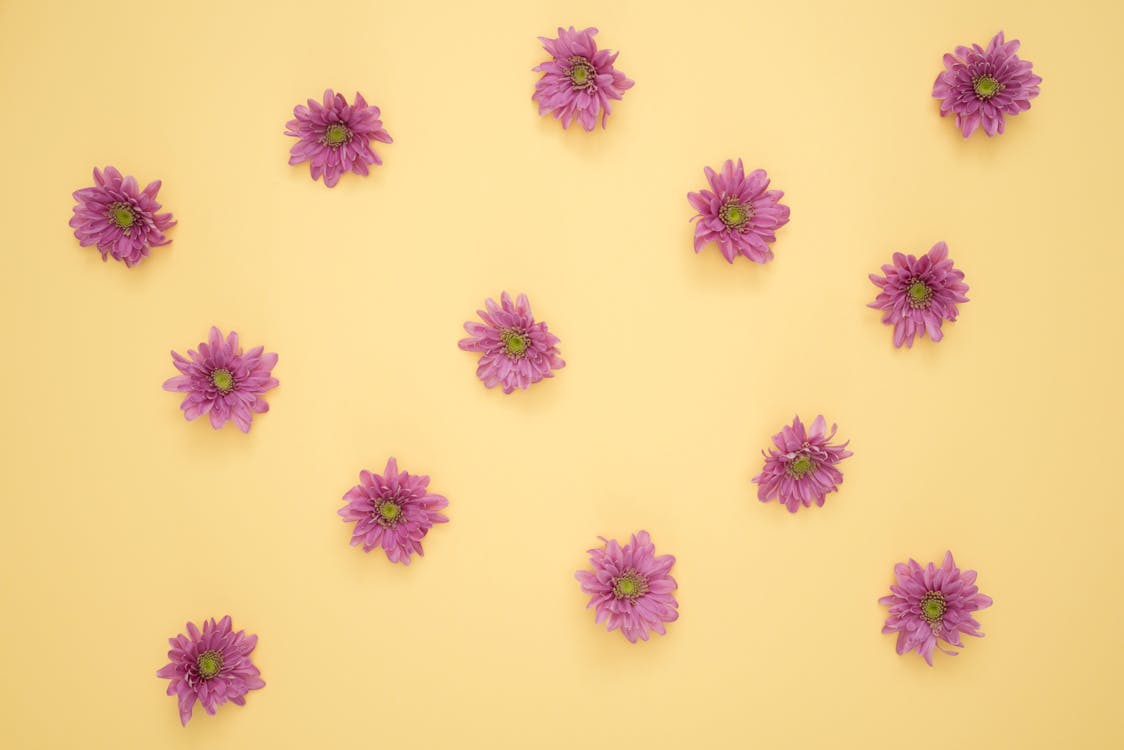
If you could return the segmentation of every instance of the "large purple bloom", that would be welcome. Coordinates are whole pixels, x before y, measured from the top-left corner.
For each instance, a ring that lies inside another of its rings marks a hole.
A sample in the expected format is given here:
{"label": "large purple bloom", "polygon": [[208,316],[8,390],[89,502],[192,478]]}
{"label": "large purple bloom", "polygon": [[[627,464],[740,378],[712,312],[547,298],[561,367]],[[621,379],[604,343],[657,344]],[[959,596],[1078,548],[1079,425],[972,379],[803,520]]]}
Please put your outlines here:
{"label": "large purple bloom", "polygon": [[830,435],[826,429],[826,421],[822,415],[818,415],[808,431],[797,415],[790,426],[785,426],[772,438],[775,448],[764,454],[765,464],[761,472],[751,480],[759,485],[758,496],[761,503],[776,499],[793,514],[802,506],[810,508],[813,502],[820,507],[824,505],[826,494],[836,492],[844,477],[836,465],[853,453],[845,449],[849,441],[838,445],[830,443],[836,433],[836,425],[832,425]]}
{"label": "large purple bloom", "polygon": [[759,263],[766,263],[774,257],[770,244],[776,241],[775,231],[789,222],[790,208],[779,203],[784,191],[767,189],[770,181],[765,171],[758,168],[746,176],[741,158],[736,163],[727,159],[719,174],[709,167],[703,168],[711,189],[688,193],[689,203],[697,210],[694,246],[696,254],[709,242],[715,242],[729,264],[739,255]]}
{"label": "large purple bloom", "polygon": [[646,530],[631,535],[631,541],[622,546],[617,541],[601,538],[606,546],[588,550],[593,570],[576,571],[575,576],[581,585],[582,591],[591,597],[587,606],[596,608],[595,622],[605,622],[607,631],[619,629],[629,641],[648,640],[649,632],[665,635],[665,624],[678,619],[677,602],[672,593],[677,587],[676,581],[669,573],[676,560],[672,555],[655,555],[655,549]]}
{"label": "large purple bloom", "polygon": [[891,595],[880,598],[879,603],[889,606],[889,615],[881,632],[898,634],[896,649],[899,655],[916,650],[931,667],[934,648],[952,655],[958,653],[941,647],[939,641],[957,647],[963,647],[960,634],[982,637],[983,633],[979,631],[980,625],[970,613],[992,606],[992,598],[980,593],[974,584],[977,576],[974,570],[962,571],[956,567],[950,550],[938,569],[931,561],[925,568],[911,558],[907,564],[897,563],[894,568],[898,584],[890,586]]}
{"label": "large purple bloom", "polygon": [[599,115],[603,129],[611,110],[610,100],[620,100],[624,92],[635,84],[612,65],[619,54],[598,49],[593,37],[598,33],[596,28],[588,28],[577,32],[572,25],[568,30],[558,27],[558,38],[539,38],[552,59],[537,66],[532,70],[544,73],[535,86],[534,101],[538,102],[540,116],[550,111],[556,119],[561,119],[564,128],[568,128],[572,121],[578,120],[586,131],[593,131]]}
{"label": "large purple bloom", "polygon": [[366,470],[360,471],[360,483],[343,495],[348,504],[337,512],[344,520],[355,524],[350,543],[353,547],[362,544],[365,553],[381,547],[391,562],[410,565],[412,554],[424,555],[421,541],[435,523],[445,523],[449,519],[439,512],[449,504],[445,497],[427,492],[430,477],[398,471],[396,459],[391,456],[382,475],[374,474]]}
{"label": "large purple bloom", "polygon": [[292,147],[289,163],[295,165],[309,160],[312,180],[322,177],[327,187],[334,187],[343,173],[350,172],[366,176],[370,164],[381,165],[382,161],[370,144],[371,139],[390,144],[393,139],[382,126],[379,107],[368,105],[361,94],[356,93],[354,104],[349,105],[344,96],[327,89],[324,93],[322,103],[308,98],[308,106],[299,105],[294,108],[294,118],[287,123],[286,135],[298,138],[299,142]]}
{"label": "large purple bloom", "polygon": [[964,273],[954,267],[953,261],[948,258],[948,246],[943,241],[935,244],[929,252],[919,258],[895,252],[892,257],[894,263],[881,266],[884,276],[870,273],[869,278],[881,290],[869,307],[883,311],[882,323],[894,326],[894,347],[911,346],[915,337],[927,333],[932,342],[938,342],[943,338],[942,325],[943,320],[956,321],[958,314],[958,303],[967,302],[968,285],[963,281]]}
{"label": "large purple bloom", "polygon": [[481,353],[476,374],[489,388],[502,384],[504,394],[509,394],[517,388],[525,389],[545,378],[553,377],[553,370],[566,366],[556,347],[560,340],[549,332],[545,323],[534,321],[526,294],[520,294],[514,302],[506,291],[501,294],[500,305],[490,298],[485,301],[486,310],[476,311],[484,323],[466,322],[464,327],[471,337],[459,340],[458,345],[463,350]]}
{"label": "large purple bloom", "polygon": [[148,248],[170,244],[163,232],[177,223],[171,213],[157,213],[162,205],[155,200],[162,183],[158,180],[150,183],[141,191],[134,176],[124,177],[114,166],[107,166],[104,173],[95,167],[93,173],[95,185],[75,191],[73,195],[78,202],[73,208],[74,215],[69,222],[82,247],[96,245],[105,261],[110,256],[132,268],[150,254]]}
{"label": "large purple bloom", "polygon": [[934,84],[932,96],[941,99],[940,111],[942,117],[954,112],[957,124],[966,139],[981,125],[989,137],[1005,131],[1005,115],[1015,115],[1030,108],[1030,100],[1039,94],[1038,84],[1043,80],[1032,72],[1032,64],[1021,59],[1015,54],[1021,43],[1017,40],[1006,42],[1001,30],[991,40],[985,49],[976,44],[971,47],[958,46],[953,54],[945,54],[943,60],[946,69],[939,74]]}
{"label": "large purple bloom", "polygon": [[241,705],[245,705],[245,696],[249,691],[262,688],[265,684],[249,656],[256,646],[257,636],[232,631],[232,618],[228,615],[217,622],[212,618],[203,622],[202,630],[189,621],[186,625],[188,635],[180,634],[170,640],[169,663],[157,672],[157,676],[170,680],[166,694],[178,696],[180,720],[185,727],[191,717],[194,704],[198,700],[208,714],[215,714],[218,706],[228,701]]}
{"label": "large purple bloom", "polygon": [[244,353],[238,341],[238,334],[232,331],[226,339],[217,327],[212,327],[208,342],[200,343],[198,351],[188,349],[187,357],[171,351],[174,366],[183,374],[167,380],[163,385],[164,390],[188,393],[180,405],[188,421],[209,413],[212,427],[218,429],[231,419],[243,433],[249,432],[253,413],[265,413],[270,408],[262,395],[280,382],[270,374],[279,359],[276,353],[265,353],[261,345]]}

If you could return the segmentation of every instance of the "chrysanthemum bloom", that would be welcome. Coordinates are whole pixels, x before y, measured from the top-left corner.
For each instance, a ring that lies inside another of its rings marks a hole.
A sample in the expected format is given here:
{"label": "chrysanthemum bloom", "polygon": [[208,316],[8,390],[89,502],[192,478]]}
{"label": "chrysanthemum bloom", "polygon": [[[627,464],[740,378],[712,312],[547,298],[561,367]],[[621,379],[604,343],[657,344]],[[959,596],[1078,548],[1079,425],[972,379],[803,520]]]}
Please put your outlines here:
{"label": "chrysanthemum bloom", "polygon": [[538,102],[540,116],[550,111],[555,119],[561,119],[564,128],[568,128],[572,121],[578,120],[586,131],[592,131],[600,114],[602,129],[611,111],[610,100],[620,100],[624,92],[635,84],[612,65],[619,54],[598,49],[593,37],[598,33],[597,28],[588,28],[578,32],[572,25],[569,29],[558,28],[558,38],[539,37],[546,51],[553,57],[532,69],[543,74],[536,84],[532,99]]}
{"label": "chrysanthemum bloom", "polygon": [[266,686],[249,656],[256,646],[257,636],[232,631],[231,617],[227,615],[217,622],[212,618],[203,622],[202,631],[191,621],[186,624],[188,635],[180,634],[170,640],[169,663],[157,672],[158,677],[170,680],[166,694],[177,696],[181,721],[185,727],[192,715],[194,703],[198,700],[208,714],[214,715],[218,707],[229,700],[237,705],[244,705],[247,692]]}
{"label": "chrysanthemum bloom", "polygon": [[688,193],[689,203],[699,212],[691,220],[698,220],[695,227],[694,248],[697,254],[710,241],[716,242],[725,259],[731,264],[739,254],[758,263],[766,263],[774,257],[770,244],[776,241],[775,231],[789,222],[790,208],[779,203],[784,191],[767,189],[770,181],[765,170],[757,169],[746,176],[741,158],[736,163],[727,159],[719,174],[709,167],[703,168],[711,189]]}
{"label": "chrysanthemum bloom", "polygon": [[1005,115],[1015,115],[1030,108],[1030,100],[1039,94],[1038,84],[1043,80],[1032,72],[1032,63],[1020,59],[1015,53],[1021,44],[1017,39],[1006,43],[1001,30],[991,40],[985,49],[974,43],[972,47],[958,46],[953,54],[945,54],[943,58],[945,69],[936,78],[932,95],[941,100],[940,110],[942,117],[954,112],[957,124],[966,139],[981,125],[989,137],[1005,131]]}
{"label": "chrysanthemum bloom", "polygon": [[249,432],[253,413],[265,413],[270,407],[261,395],[280,384],[270,373],[278,360],[278,354],[265,352],[260,345],[244,353],[238,341],[238,333],[232,332],[224,339],[222,332],[216,327],[212,327],[208,342],[200,343],[198,351],[189,349],[187,358],[173,351],[171,353],[174,365],[182,374],[167,380],[163,385],[164,390],[188,393],[180,405],[188,421],[208,413],[212,427],[217,430],[228,421],[233,421],[242,432]]}
{"label": "chrysanthemum bloom", "polygon": [[759,485],[758,496],[761,503],[776,499],[794,514],[801,506],[810,507],[814,503],[822,508],[827,494],[837,491],[844,478],[837,465],[844,459],[853,455],[846,447],[849,441],[839,445],[830,444],[838,428],[833,424],[829,435],[826,430],[826,421],[822,415],[818,415],[808,431],[797,415],[791,426],[785,426],[772,438],[775,448],[763,453],[766,460],[762,471],[751,480]]}
{"label": "chrysanthemum bloom", "polygon": [[96,245],[105,261],[110,256],[132,268],[150,254],[148,248],[170,244],[163,232],[176,224],[171,213],[157,213],[162,205],[155,200],[161,185],[159,180],[149,183],[142,192],[134,176],[124,177],[115,167],[107,166],[104,173],[95,167],[93,173],[95,186],[74,191],[73,196],[79,202],[73,208],[74,215],[69,222],[82,247]]}
{"label": "chrysanthemum bloom", "polygon": [[449,504],[445,497],[427,492],[430,477],[398,471],[395,457],[390,457],[382,476],[365,470],[360,472],[360,483],[349,490],[343,498],[348,504],[337,512],[345,521],[355,523],[350,544],[356,546],[362,543],[365,553],[381,547],[391,562],[410,565],[412,554],[424,555],[421,541],[435,523],[445,523],[449,519],[439,512]]}
{"label": "chrysanthemum bloom", "polygon": [[924,568],[911,558],[907,564],[897,563],[894,568],[898,584],[889,586],[892,594],[879,599],[879,604],[889,605],[889,615],[882,629],[883,634],[898,633],[896,649],[899,655],[916,650],[931,667],[934,647],[954,656],[957,652],[940,647],[939,642],[962,648],[960,634],[983,637],[979,624],[970,613],[992,606],[992,598],[980,593],[974,584],[977,576],[974,570],[962,571],[955,566],[951,552],[947,552],[939,569],[931,562]]}
{"label": "chrysanthemum bloom", "polygon": [[470,336],[457,342],[460,349],[481,353],[476,375],[490,388],[500,383],[505,394],[510,394],[517,387],[525,390],[532,384],[553,376],[552,371],[566,366],[556,347],[560,340],[549,332],[545,323],[534,321],[526,294],[520,294],[514,303],[506,291],[501,294],[500,305],[490,298],[485,301],[486,310],[476,311],[484,323],[466,322],[463,326]]}
{"label": "chrysanthemum bloom", "polygon": [[308,106],[299,105],[294,108],[294,118],[287,123],[286,135],[298,138],[299,142],[292,147],[289,163],[295,165],[309,160],[312,180],[322,177],[329,188],[335,186],[342,174],[349,171],[366,176],[370,164],[381,165],[382,161],[369,144],[371,140],[391,144],[392,138],[382,127],[379,107],[368,105],[361,94],[356,93],[354,104],[349,105],[344,96],[327,89],[324,94],[322,103],[308,98]]}
{"label": "chrysanthemum bloom", "polygon": [[678,585],[669,572],[676,560],[672,555],[655,556],[655,549],[646,530],[631,535],[631,542],[622,546],[617,541],[601,538],[606,546],[589,550],[593,570],[576,571],[575,576],[581,585],[582,591],[591,596],[587,607],[595,607],[595,623],[606,622],[607,631],[619,629],[629,641],[648,640],[650,630],[663,636],[666,632],[664,624],[678,619],[677,602],[672,593]]}
{"label": "chrysanthemum bloom", "polygon": [[948,251],[946,243],[942,241],[935,244],[929,252],[919,258],[897,252],[892,255],[893,263],[881,266],[884,276],[870,274],[869,279],[882,290],[868,306],[883,311],[882,323],[894,326],[894,347],[911,346],[915,337],[927,333],[931,341],[938,342],[943,338],[942,325],[943,320],[956,321],[958,314],[957,303],[967,302],[968,285],[963,281],[964,273],[954,267],[953,261],[947,257]]}

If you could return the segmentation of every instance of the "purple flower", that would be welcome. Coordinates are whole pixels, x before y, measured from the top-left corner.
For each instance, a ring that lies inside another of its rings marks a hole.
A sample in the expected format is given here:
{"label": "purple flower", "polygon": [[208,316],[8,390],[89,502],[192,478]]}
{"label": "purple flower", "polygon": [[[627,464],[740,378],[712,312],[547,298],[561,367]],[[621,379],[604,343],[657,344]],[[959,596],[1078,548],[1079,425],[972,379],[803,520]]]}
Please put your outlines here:
{"label": "purple flower", "polygon": [[546,323],[534,321],[526,294],[520,294],[514,303],[506,291],[501,294],[500,306],[490,298],[485,301],[486,310],[476,311],[484,323],[466,322],[463,326],[470,336],[457,342],[460,349],[481,353],[476,374],[489,388],[502,383],[503,392],[508,395],[517,387],[525,390],[532,384],[553,376],[552,370],[566,366],[556,347],[560,340],[548,332]]}
{"label": "purple flower", "polygon": [[869,279],[882,290],[868,307],[884,311],[882,323],[894,326],[894,347],[911,346],[915,337],[926,333],[934,343],[942,340],[942,320],[955,321],[958,315],[957,303],[968,302],[965,294],[969,288],[964,281],[964,272],[954,268],[953,261],[947,257],[949,251],[944,241],[935,244],[928,253],[919,258],[897,252],[893,253],[893,265],[886,264],[880,268],[885,276],[870,274]]}
{"label": "purple flower", "polygon": [[561,119],[564,128],[568,128],[572,121],[578,120],[586,131],[592,131],[600,114],[602,129],[611,111],[610,100],[620,100],[624,92],[635,84],[612,65],[619,54],[598,49],[593,37],[598,33],[596,28],[588,28],[578,32],[572,25],[568,30],[558,27],[558,38],[539,37],[546,51],[551,54],[552,59],[537,66],[532,70],[544,73],[536,83],[532,99],[538,102],[540,116],[551,111],[555,119]]}
{"label": "purple flower", "polygon": [[343,498],[348,504],[337,512],[345,521],[355,523],[350,544],[357,547],[361,542],[366,553],[381,546],[391,562],[410,565],[412,554],[424,555],[421,541],[435,523],[445,523],[449,519],[439,512],[449,504],[445,497],[427,492],[430,477],[398,471],[395,458],[390,457],[382,476],[364,470],[360,472],[360,483],[349,490]]}
{"label": "purple flower", "polygon": [[699,212],[691,219],[696,221],[694,247],[696,254],[710,241],[716,242],[725,259],[731,264],[739,254],[758,263],[766,263],[774,257],[769,245],[776,241],[775,231],[788,223],[790,212],[788,207],[779,203],[784,193],[778,190],[767,190],[770,182],[765,170],[757,169],[746,176],[741,158],[735,163],[731,160],[725,161],[720,174],[705,166],[704,171],[711,189],[687,194],[689,202]]}
{"label": "purple flower", "polygon": [[606,546],[589,550],[593,571],[582,570],[575,573],[583,592],[591,596],[587,607],[595,607],[595,623],[606,622],[607,631],[619,629],[629,641],[648,640],[650,631],[662,635],[666,633],[664,624],[678,619],[677,602],[672,593],[677,587],[676,580],[668,573],[676,561],[673,555],[655,555],[655,549],[646,530],[632,535],[630,542],[622,546],[617,541],[601,538]]}
{"label": "purple flower", "polygon": [[239,345],[237,332],[231,332],[224,341],[222,332],[216,327],[212,327],[208,342],[200,343],[198,351],[188,349],[187,359],[173,350],[171,353],[174,365],[182,374],[167,380],[163,385],[164,390],[188,393],[180,405],[188,421],[209,413],[212,427],[218,429],[231,419],[243,433],[249,432],[253,413],[265,413],[269,408],[262,395],[280,382],[270,374],[278,359],[277,353],[264,353],[263,347],[258,346],[245,353]]}
{"label": "purple flower", "polygon": [[1032,72],[1032,64],[1019,58],[1015,53],[1021,44],[1017,39],[1006,43],[1001,30],[991,40],[985,50],[975,43],[971,48],[958,45],[954,55],[945,53],[943,60],[946,69],[939,74],[934,84],[932,96],[941,99],[940,111],[942,117],[955,112],[956,122],[966,139],[981,125],[989,137],[1005,131],[1005,115],[1016,115],[1030,108],[1030,100],[1039,94],[1038,84],[1043,80]]}
{"label": "purple flower", "polygon": [[124,177],[114,166],[107,166],[104,173],[95,167],[93,171],[95,185],[75,191],[72,196],[79,202],[73,208],[74,215],[69,222],[82,247],[96,245],[104,261],[110,256],[132,268],[150,254],[148,248],[170,244],[163,232],[177,223],[170,213],[156,213],[162,206],[155,199],[162,184],[159,180],[149,183],[142,192],[133,176]]}
{"label": "purple flower", "polygon": [[172,648],[168,653],[170,662],[156,673],[158,677],[170,680],[166,694],[177,696],[181,721],[185,727],[191,717],[194,704],[197,699],[208,714],[215,714],[218,706],[229,700],[237,705],[245,705],[245,696],[249,691],[262,688],[265,684],[249,657],[257,642],[257,635],[246,636],[245,631],[232,632],[231,617],[227,615],[217,622],[212,618],[203,622],[202,632],[193,622],[186,623],[188,635],[181,634],[168,640]]}
{"label": "purple flower", "polygon": [[797,415],[790,426],[785,426],[772,438],[775,448],[765,454],[765,464],[761,472],[751,480],[759,485],[758,497],[761,502],[768,502],[774,499],[785,505],[790,513],[796,513],[801,504],[810,508],[813,502],[822,508],[827,494],[837,491],[844,478],[836,465],[844,459],[853,455],[846,447],[850,441],[835,446],[830,442],[835,435],[837,427],[833,423],[830,434],[826,434],[826,420],[819,414],[808,432]]}
{"label": "purple flower", "polygon": [[931,667],[934,647],[954,656],[957,652],[940,647],[940,641],[955,647],[964,647],[959,634],[983,637],[979,623],[971,616],[972,612],[989,607],[993,603],[991,598],[981,593],[974,584],[977,576],[975,570],[962,571],[955,567],[951,552],[947,552],[939,569],[931,562],[924,568],[911,558],[907,564],[897,563],[894,568],[898,584],[889,586],[892,594],[879,599],[879,604],[889,605],[889,615],[882,629],[883,634],[898,633],[896,649],[899,655],[916,650]]}
{"label": "purple flower", "polygon": [[328,89],[324,92],[322,104],[308,98],[308,106],[299,105],[294,108],[294,118],[287,123],[286,135],[298,138],[299,142],[292,147],[289,162],[292,166],[309,160],[312,180],[322,176],[327,187],[334,187],[342,174],[349,171],[366,176],[369,164],[382,165],[382,160],[371,147],[370,140],[391,143],[393,138],[382,127],[379,107],[368,105],[361,94],[356,93],[354,104],[349,105],[344,96]]}

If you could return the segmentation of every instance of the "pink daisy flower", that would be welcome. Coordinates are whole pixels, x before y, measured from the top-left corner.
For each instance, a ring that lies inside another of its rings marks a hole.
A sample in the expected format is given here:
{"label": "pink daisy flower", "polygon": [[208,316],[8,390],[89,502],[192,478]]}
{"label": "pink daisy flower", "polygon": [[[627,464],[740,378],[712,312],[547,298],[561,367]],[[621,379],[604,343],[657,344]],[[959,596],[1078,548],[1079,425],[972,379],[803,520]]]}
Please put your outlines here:
{"label": "pink daisy flower", "polygon": [[349,105],[343,95],[334,93],[332,89],[325,89],[322,103],[308,98],[308,106],[299,105],[294,108],[294,118],[287,123],[285,134],[300,139],[292,148],[289,164],[296,165],[309,160],[312,180],[323,178],[327,187],[334,187],[343,173],[348,171],[367,176],[369,164],[382,165],[382,160],[371,147],[370,140],[391,143],[393,138],[382,127],[379,107],[368,105],[361,94],[356,93],[354,104]]}
{"label": "pink daisy flower", "polygon": [[96,245],[104,261],[110,256],[132,268],[150,254],[148,248],[170,244],[163,232],[176,224],[171,213],[157,213],[162,205],[155,200],[162,183],[158,180],[150,183],[141,191],[134,176],[124,177],[115,167],[107,166],[104,173],[94,167],[93,174],[95,185],[75,191],[73,195],[77,202],[73,209],[74,216],[68,221],[82,247]]}
{"label": "pink daisy flower", "polygon": [[1006,115],[1014,116],[1030,108],[1030,100],[1039,94],[1038,84],[1043,80],[1032,72],[1032,63],[1020,59],[1015,53],[1021,44],[1017,39],[1006,43],[1001,30],[991,40],[985,49],[974,43],[972,47],[958,46],[954,54],[945,54],[943,60],[946,69],[939,74],[935,81],[932,96],[941,100],[941,117],[954,113],[957,125],[967,139],[981,124],[988,137],[1004,132]]}
{"label": "pink daisy flower", "polygon": [[956,567],[951,552],[947,552],[939,569],[931,562],[924,568],[911,558],[907,564],[897,563],[894,568],[898,584],[890,586],[891,595],[880,598],[879,603],[889,606],[889,615],[882,629],[883,634],[898,633],[896,648],[899,655],[916,650],[931,667],[934,648],[951,655],[958,653],[941,647],[940,642],[962,649],[961,634],[984,637],[971,613],[992,606],[992,598],[980,593],[974,584],[977,576],[974,570],[962,571]]}
{"label": "pink daisy flower", "polygon": [[449,504],[445,497],[427,492],[430,477],[398,471],[395,457],[390,457],[382,476],[365,470],[360,472],[360,483],[349,490],[343,498],[348,504],[337,512],[344,520],[355,524],[350,542],[352,547],[362,543],[365,553],[381,547],[391,562],[410,565],[412,554],[424,555],[421,541],[435,523],[445,523],[449,519],[439,512]]}
{"label": "pink daisy flower", "polygon": [[844,478],[837,465],[844,459],[853,455],[846,447],[849,441],[839,445],[830,444],[838,428],[832,424],[830,435],[826,430],[826,420],[819,414],[807,432],[798,415],[790,426],[785,426],[772,438],[775,448],[763,453],[765,461],[762,471],[751,480],[759,485],[758,498],[762,503],[776,499],[794,514],[800,506],[809,507],[814,503],[821,508],[824,504],[826,495],[837,491]]}
{"label": "pink daisy flower", "polygon": [[583,592],[591,596],[586,608],[595,607],[595,623],[605,622],[607,631],[619,629],[629,641],[648,640],[650,631],[664,636],[666,630],[664,624],[678,619],[677,602],[672,593],[677,587],[676,580],[668,573],[676,561],[673,555],[655,555],[655,549],[646,530],[631,535],[631,542],[622,546],[617,541],[601,538],[606,546],[589,550],[593,570],[582,570],[575,573]]}
{"label": "pink daisy flower", "polygon": [[544,73],[536,83],[532,99],[538,102],[540,116],[550,111],[555,119],[561,119],[564,128],[568,128],[572,121],[578,120],[587,132],[594,130],[599,114],[603,129],[611,110],[610,100],[619,100],[635,83],[612,65],[619,54],[598,49],[593,37],[598,33],[597,28],[588,28],[577,32],[572,25],[568,30],[558,27],[558,38],[538,37],[546,50],[553,58],[537,66],[532,70]]}
{"label": "pink daisy flower", "polygon": [[217,430],[228,421],[233,421],[243,433],[249,432],[253,413],[265,413],[270,407],[261,395],[278,385],[279,381],[270,374],[278,359],[278,354],[265,352],[260,345],[244,353],[238,342],[238,334],[232,331],[226,339],[217,327],[212,327],[208,342],[200,343],[198,351],[189,349],[187,357],[171,351],[174,366],[183,374],[164,381],[163,388],[168,391],[188,393],[180,405],[188,421],[208,413],[212,427]]}
{"label": "pink daisy flower", "polygon": [[695,226],[694,249],[697,254],[708,242],[715,241],[726,260],[731,264],[739,254],[757,263],[766,263],[774,257],[770,244],[776,241],[775,231],[789,222],[790,208],[779,203],[784,191],[767,189],[770,181],[765,170],[757,169],[746,176],[741,158],[735,163],[728,159],[718,174],[708,166],[703,169],[711,189],[688,193],[688,200],[698,213],[691,220],[698,220]]}
{"label": "pink daisy flower", "polygon": [[241,630],[233,633],[231,617],[227,615],[217,622],[212,618],[203,622],[202,630],[189,621],[186,625],[188,635],[180,634],[170,640],[169,663],[157,672],[158,677],[170,680],[166,694],[178,696],[180,720],[185,727],[192,716],[193,707],[197,699],[208,714],[214,715],[218,707],[228,701],[241,705],[245,705],[245,696],[249,691],[262,688],[265,684],[249,656],[256,646],[257,635],[247,635]]}
{"label": "pink daisy flower", "polygon": [[506,291],[501,294],[500,305],[490,298],[485,301],[486,310],[476,311],[484,323],[466,322],[463,326],[470,336],[459,341],[458,346],[463,350],[481,353],[476,374],[489,388],[502,384],[504,394],[509,394],[517,388],[525,389],[545,378],[553,377],[552,371],[566,366],[556,347],[560,340],[549,332],[545,323],[534,321],[526,294],[520,294],[514,303]]}
{"label": "pink daisy flower", "polygon": [[882,290],[868,306],[883,311],[882,323],[894,326],[894,347],[911,347],[915,337],[927,333],[931,341],[938,342],[943,338],[942,321],[956,321],[958,314],[957,304],[969,301],[965,294],[970,287],[963,281],[964,273],[954,267],[953,261],[947,257],[949,251],[944,241],[935,244],[929,252],[919,258],[897,252],[893,253],[893,265],[887,264],[881,267],[884,276],[870,274],[868,279]]}

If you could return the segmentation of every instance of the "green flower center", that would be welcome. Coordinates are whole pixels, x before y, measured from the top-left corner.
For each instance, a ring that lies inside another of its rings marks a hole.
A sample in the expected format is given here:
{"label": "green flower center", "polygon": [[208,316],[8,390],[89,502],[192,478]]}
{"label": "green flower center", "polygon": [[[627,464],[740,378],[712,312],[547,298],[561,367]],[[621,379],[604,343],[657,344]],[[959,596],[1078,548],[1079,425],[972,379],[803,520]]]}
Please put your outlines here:
{"label": "green flower center", "polygon": [[636,571],[630,569],[613,581],[613,593],[616,598],[634,601],[644,594],[648,591],[648,584],[646,579]]}
{"label": "green flower center", "polygon": [[742,229],[753,215],[753,210],[751,206],[732,199],[728,199],[722,206],[719,211],[719,218],[726,227],[733,229]]}
{"label": "green flower center", "polygon": [[401,506],[398,502],[391,500],[385,500],[378,505],[377,510],[380,521],[392,526],[401,518],[402,512]]}
{"label": "green flower center", "polygon": [[920,603],[921,616],[925,621],[931,625],[939,624],[947,608],[944,596],[941,592],[929,591],[921,598]]}
{"label": "green flower center", "polygon": [[919,279],[915,279],[910,284],[907,290],[910,306],[916,308],[927,308],[933,294],[932,289],[924,282]]}
{"label": "green flower center", "polygon": [[232,373],[228,369],[220,368],[213,371],[210,376],[212,383],[221,393],[225,394],[229,393],[233,390],[234,380]]}
{"label": "green flower center", "polygon": [[324,143],[330,147],[336,148],[351,140],[352,133],[346,125],[337,122],[332,124],[327,127],[324,137]]}
{"label": "green flower center", "polygon": [[530,340],[527,334],[512,329],[508,329],[500,332],[501,340],[503,344],[505,352],[508,356],[517,358],[524,355],[530,344]]}
{"label": "green flower center", "polygon": [[218,675],[223,665],[223,656],[219,651],[213,650],[208,650],[198,655],[196,664],[199,674],[205,680],[211,679]]}
{"label": "green flower center", "polygon": [[109,209],[109,218],[118,228],[127,229],[131,227],[136,221],[136,213],[129,204],[121,202],[116,202],[111,205]]}
{"label": "green flower center", "polygon": [[982,99],[988,99],[994,96],[1002,90],[1003,86],[997,79],[992,76],[982,76],[975,79],[973,83],[974,90],[978,97]]}
{"label": "green flower center", "polygon": [[596,71],[590,62],[585,57],[578,56],[569,57],[570,67],[568,75],[574,88],[583,89],[592,85],[596,77]]}
{"label": "green flower center", "polygon": [[807,453],[802,453],[789,462],[786,468],[786,472],[792,477],[796,479],[800,479],[814,472],[817,467],[816,463]]}

